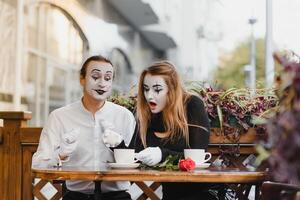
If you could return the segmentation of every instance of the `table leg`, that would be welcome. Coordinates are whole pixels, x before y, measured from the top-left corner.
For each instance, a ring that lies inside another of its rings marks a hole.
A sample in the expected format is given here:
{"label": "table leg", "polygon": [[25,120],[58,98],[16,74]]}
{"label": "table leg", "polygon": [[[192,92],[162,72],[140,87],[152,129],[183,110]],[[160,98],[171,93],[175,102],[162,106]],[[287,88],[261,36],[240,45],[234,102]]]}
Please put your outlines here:
{"label": "table leg", "polygon": [[252,187],[252,184],[246,184],[245,186],[244,193],[246,198],[250,197],[249,196],[250,191]]}
{"label": "table leg", "polygon": [[255,187],[255,200],[259,200],[260,198],[261,184],[256,184]]}
{"label": "table leg", "polygon": [[135,183],[148,197],[152,200],[159,200],[158,196],[157,196],[153,190],[143,182],[135,182]]}
{"label": "table leg", "polygon": [[[137,199],[138,200],[144,200],[148,199],[148,195],[144,192],[143,188],[145,187],[141,185],[143,184],[138,183],[140,188],[141,188],[143,192]],[[160,187],[161,185],[161,183],[157,182],[153,182],[150,186],[149,188],[155,193],[156,189]],[[150,193],[148,192],[147,192],[148,194]]]}
{"label": "table leg", "polygon": [[238,185],[235,191],[236,191],[236,197],[240,200],[248,200],[249,187],[248,184],[238,184]]}
{"label": "table leg", "polygon": [[227,192],[227,189],[223,183],[222,186],[221,184],[219,189],[218,187],[218,197],[220,200],[224,200]]}
{"label": "table leg", "polygon": [[94,181],[95,184],[94,197],[95,200],[101,200],[101,181]]}

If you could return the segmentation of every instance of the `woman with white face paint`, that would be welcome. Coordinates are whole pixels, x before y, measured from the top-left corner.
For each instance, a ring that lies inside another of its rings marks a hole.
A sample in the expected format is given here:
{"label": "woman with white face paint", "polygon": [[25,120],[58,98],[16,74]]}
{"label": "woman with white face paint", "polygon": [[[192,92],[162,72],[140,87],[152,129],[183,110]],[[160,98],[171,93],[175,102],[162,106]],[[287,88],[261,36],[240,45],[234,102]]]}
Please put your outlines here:
{"label": "woman with white face paint", "polygon": [[[174,65],[167,61],[161,61],[153,64],[142,72],[139,81],[138,87],[137,110],[137,117],[138,127],[134,137],[129,147],[134,147],[138,153],[136,157],[142,162],[147,165],[152,166],[164,161],[168,155],[176,155],[181,159],[183,156],[183,150],[187,148],[207,149],[209,141],[210,126],[207,113],[205,110],[202,100],[198,97],[190,94],[185,91],[182,83]],[[191,183],[162,183],[163,193],[163,200],[181,200],[196,199],[216,199],[207,190],[212,185]]]}
{"label": "woman with white face paint", "polygon": [[[108,148],[118,145],[122,140],[122,144],[129,145],[131,139],[135,128],[135,120],[133,114],[127,109],[106,100],[111,93],[114,69],[112,63],[107,59],[101,56],[92,56],[85,61],[80,71],[80,83],[83,88],[83,99],[55,110],[50,114],[47,124],[44,126],[37,151],[33,156],[32,167],[43,165],[51,166],[59,164],[73,166],[93,166],[98,167],[107,161],[114,162],[112,149]],[[66,181],[67,191],[63,196],[63,200],[87,200],[94,199],[94,190],[95,186],[93,182],[81,181]],[[107,182],[103,181],[101,184],[102,200],[131,200],[130,194],[126,192],[131,184],[127,181]]]}

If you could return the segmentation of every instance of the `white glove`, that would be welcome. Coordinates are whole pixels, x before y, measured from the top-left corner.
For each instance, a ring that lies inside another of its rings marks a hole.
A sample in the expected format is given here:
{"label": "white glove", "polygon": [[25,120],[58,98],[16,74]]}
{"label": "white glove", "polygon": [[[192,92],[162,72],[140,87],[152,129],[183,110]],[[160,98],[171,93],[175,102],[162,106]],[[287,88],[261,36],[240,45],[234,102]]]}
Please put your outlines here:
{"label": "white glove", "polygon": [[104,120],[100,120],[100,126],[102,126],[103,130],[102,128],[103,133],[102,137],[104,144],[108,147],[115,147],[120,144],[123,140],[123,136],[118,133],[112,130],[113,129],[113,125],[110,123]]}
{"label": "white glove", "polygon": [[102,139],[103,137],[103,140],[104,144],[108,147],[115,147],[121,143],[123,139],[123,137],[119,134],[109,129],[106,129],[104,133]]}
{"label": "white glove", "polygon": [[136,158],[142,162],[143,163],[149,166],[153,166],[161,162],[162,157],[162,153],[160,148],[158,147],[147,147],[147,148],[136,154]]}
{"label": "white glove", "polygon": [[68,157],[73,153],[77,146],[78,142],[77,137],[78,139],[79,131],[80,130],[76,129],[62,135],[62,137],[58,154],[62,157]]}

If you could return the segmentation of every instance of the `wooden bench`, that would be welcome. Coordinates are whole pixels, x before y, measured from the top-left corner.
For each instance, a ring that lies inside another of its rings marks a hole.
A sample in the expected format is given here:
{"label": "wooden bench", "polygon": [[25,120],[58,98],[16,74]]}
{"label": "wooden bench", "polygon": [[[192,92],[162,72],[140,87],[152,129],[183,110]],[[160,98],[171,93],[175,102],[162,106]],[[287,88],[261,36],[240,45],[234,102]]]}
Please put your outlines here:
{"label": "wooden bench", "polygon": [[[27,127],[27,121],[31,119],[31,113],[25,112],[0,112],[0,117],[4,122],[4,126],[0,128],[0,182],[6,184],[1,184],[0,189],[0,199],[33,199],[34,196],[39,199],[46,199],[45,196],[39,191],[49,182],[41,180],[33,186],[33,180],[31,176],[31,164],[32,154],[36,151],[38,144],[40,135],[42,128],[37,128]],[[232,148],[239,148],[239,153],[229,157],[236,167],[245,167],[242,163],[247,156],[251,154],[255,154],[254,142],[257,140],[258,136],[254,129],[249,129],[248,133],[243,134],[239,140],[239,144],[233,143],[220,134],[220,129],[212,129],[211,134],[209,147],[208,151],[212,153],[214,159],[220,154],[220,150],[225,151]],[[61,198],[62,193],[61,182],[52,182],[51,184],[57,189],[57,193],[51,198],[53,200]],[[155,191],[160,185],[159,183],[155,183],[150,187]],[[148,198],[144,193],[138,199],[140,200]],[[249,192],[249,188],[239,188],[243,192]],[[237,186],[237,191],[239,187],[245,187],[243,186]]]}

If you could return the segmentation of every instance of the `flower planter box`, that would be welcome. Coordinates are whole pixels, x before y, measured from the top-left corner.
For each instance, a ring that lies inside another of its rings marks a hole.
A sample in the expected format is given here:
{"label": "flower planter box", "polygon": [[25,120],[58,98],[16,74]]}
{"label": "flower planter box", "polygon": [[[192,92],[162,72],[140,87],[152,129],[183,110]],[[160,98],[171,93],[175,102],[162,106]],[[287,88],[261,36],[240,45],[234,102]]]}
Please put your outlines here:
{"label": "flower planter box", "polygon": [[[257,141],[261,139],[266,135],[264,134],[257,134],[256,129],[254,128],[250,128],[246,131],[248,132],[239,133],[239,137],[237,142],[232,142],[234,141],[228,138],[232,136],[230,135],[232,134],[227,134],[227,136],[226,136],[222,134],[221,128],[211,128],[210,140],[210,144],[253,144]],[[240,131],[237,129],[235,129],[235,131]],[[233,136],[235,134],[233,133],[232,133]]]}
{"label": "flower planter box", "polygon": [[[226,154],[233,154],[238,158],[236,162],[242,162],[245,158],[251,154],[257,154],[255,147],[257,142],[266,136],[266,134],[257,133],[255,128],[251,128],[247,130],[247,132],[240,133],[236,136],[234,136],[235,134],[234,133],[225,135],[223,135],[221,129],[219,128],[211,128],[210,141],[209,148],[208,146],[208,151],[214,155],[214,157],[215,157],[221,154],[222,152]],[[233,130],[237,131],[240,129],[234,129]]]}

